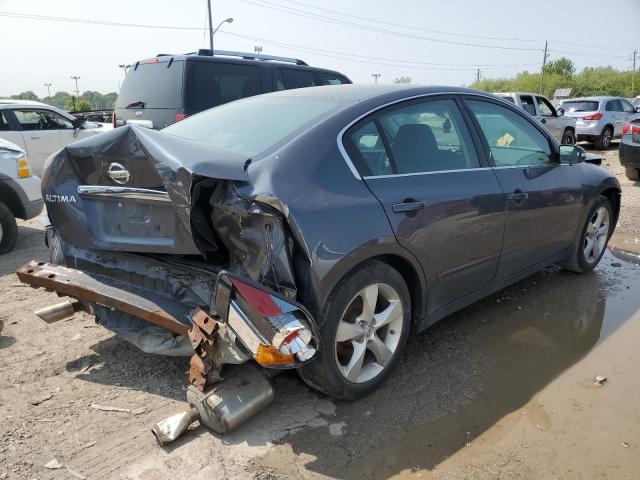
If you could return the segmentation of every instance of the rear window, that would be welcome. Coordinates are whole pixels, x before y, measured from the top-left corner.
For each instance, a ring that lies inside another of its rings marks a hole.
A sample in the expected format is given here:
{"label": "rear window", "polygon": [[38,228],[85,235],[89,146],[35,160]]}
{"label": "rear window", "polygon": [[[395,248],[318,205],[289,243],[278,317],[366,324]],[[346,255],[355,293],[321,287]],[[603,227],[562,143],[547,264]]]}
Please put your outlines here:
{"label": "rear window", "polygon": [[295,97],[260,97],[239,101],[208,110],[167,127],[161,131],[169,134],[209,144],[222,149],[255,159],[283,145],[295,136],[340,108],[348,101],[335,99]]}
{"label": "rear window", "polygon": [[597,111],[599,108],[599,101],[568,101],[562,103],[561,106],[565,111],[570,112],[584,112]]}
{"label": "rear window", "polygon": [[343,84],[350,83],[346,78],[338,74],[322,72],[318,72],[318,77],[320,81],[320,85],[338,85]]}
{"label": "rear window", "polygon": [[142,106],[137,102],[144,102],[144,108],[163,108],[174,109],[181,108],[183,61],[172,61],[170,68],[168,60],[157,63],[140,63],[137,68],[130,68],[118,96],[117,103],[117,108],[125,108],[129,105],[138,110]]}
{"label": "rear window", "polygon": [[258,66],[229,63],[200,61],[188,61],[187,66],[185,88],[185,108],[188,113],[195,113],[242,98],[253,96],[262,93],[261,76],[261,71]]}

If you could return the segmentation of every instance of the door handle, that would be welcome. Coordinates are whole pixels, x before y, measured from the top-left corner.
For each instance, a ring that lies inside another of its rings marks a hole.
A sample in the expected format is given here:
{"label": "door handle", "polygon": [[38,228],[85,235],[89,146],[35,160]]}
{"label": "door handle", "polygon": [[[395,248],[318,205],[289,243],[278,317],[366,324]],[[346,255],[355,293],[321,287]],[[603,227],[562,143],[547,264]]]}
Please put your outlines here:
{"label": "door handle", "polygon": [[31,137],[31,139],[36,140],[34,139],[38,139],[41,137],[37,136],[35,137]]}
{"label": "door handle", "polygon": [[398,213],[403,213],[416,211],[426,207],[426,203],[423,201],[419,201],[415,199],[406,199],[401,203],[393,204],[392,208],[393,212]]}
{"label": "door handle", "polygon": [[509,200],[513,201],[518,204],[523,202],[524,200],[528,199],[528,193],[520,191],[521,190],[517,190],[510,194],[507,194],[507,200]]}

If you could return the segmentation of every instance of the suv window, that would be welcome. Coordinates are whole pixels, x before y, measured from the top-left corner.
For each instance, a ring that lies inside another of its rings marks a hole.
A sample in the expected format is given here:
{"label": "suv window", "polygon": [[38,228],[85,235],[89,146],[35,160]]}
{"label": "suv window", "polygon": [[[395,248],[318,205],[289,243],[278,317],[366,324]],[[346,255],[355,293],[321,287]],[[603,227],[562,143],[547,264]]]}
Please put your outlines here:
{"label": "suv window", "polygon": [[348,83],[348,81],[342,76],[334,73],[318,72],[317,74],[320,81],[320,85],[338,85]]}
{"label": "suv window", "polygon": [[67,119],[61,115],[55,112],[46,110],[26,109],[22,109],[13,111],[23,130],[49,130],[74,129],[73,124]]}
{"label": "suv window", "polygon": [[216,62],[200,61],[189,61],[187,65],[185,88],[185,108],[189,111],[201,111],[242,98],[258,95],[262,92],[261,71],[258,66]]}
{"label": "suv window", "polygon": [[[354,145],[370,172],[365,175],[422,173],[466,169],[479,167],[479,161],[470,136],[456,103],[452,100],[435,100],[417,102],[395,108],[379,115],[377,119],[385,137],[376,141],[375,136],[376,129],[366,130],[367,126],[349,133],[350,142]],[[383,154],[379,151],[384,138],[390,150]],[[363,128],[369,137],[362,135]],[[377,155],[370,155],[372,149]]]}
{"label": "suv window", "polygon": [[627,113],[635,113],[635,109],[631,103],[626,100],[622,99],[620,102],[622,106],[622,109]]}
{"label": "suv window", "polygon": [[606,103],[605,111],[622,111],[622,107],[619,100],[611,100]]}
{"label": "suv window", "polygon": [[533,116],[536,116],[536,111],[534,103],[533,97],[529,95],[522,95],[521,98],[521,102],[523,110],[524,110],[528,113]]}
{"label": "suv window", "polygon": [[11,130],[7,120],[6,120],[4,112],[0,112],[0,131],[7,131]]}
{"label": "suv window", "polygon": [[584,112],[599,111],[599,101],[583,100],[578,100],[576,101],[567,101],[562,103],[561,106],[565,111],[570,112]]}
{"label": "suv window", "polygon": [[518,114],[502,106],[479,100],[467,100],[468,105],[476,118],[486,139],[496,166],[540,165],[553,163],[550,146],[546,137],[536,128],[524,118]]}
{"label": "suv window", "polygon": [[168,61],[152,63],[139,63],[137,68],[132,67],[128,71],[117,99],[117,108],[125,108],[129,105],[144,102],[144,108],[169,108],[174,109],[181,108],[182,104],[181,98],[182,94],[183,61],[175,61],[167,68]]}
{"label": "suv window", "polygon": [[[311,87],[316,85],[313,73],[312,71],[297,69],[280,68],[278,79],[281,76],[285,89],[291,89]],[[277,85],[278,90],[282,89]]]}
{"label": "suv window", "polygon": [[538,109],[540,116],[549,117],[555,117],[555,111],[554,107],[550,104],[546,98],[538,96],[536,96],[536,100],[538,107]]}

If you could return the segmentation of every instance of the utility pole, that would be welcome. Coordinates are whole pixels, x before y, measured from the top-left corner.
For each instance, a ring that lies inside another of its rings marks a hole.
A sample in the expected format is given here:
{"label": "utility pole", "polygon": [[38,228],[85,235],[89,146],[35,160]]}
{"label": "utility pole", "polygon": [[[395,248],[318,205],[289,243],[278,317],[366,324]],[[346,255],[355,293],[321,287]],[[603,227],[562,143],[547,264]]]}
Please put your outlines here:
{"label": "utility pole", "polygon": [[548,46],[548,41],[545,41],[544,55],[543,58],[540,81],[539,94],[542,94],[544,77],[544,73],[546,65]]}
{"label": "utility pole", "polygon": [[79,97],[78,80],[82,77],[78,76],[71,76],[70,78],[74,80],[75,82],[76,87],[75,90],[76,95],[73,99],[74,111],[76,110],[76,98],[78,98]]}
{"label": "utility pole", "polygon": [[377,73],[374,73],[371,75],[375,80],[376,85],[378,82],[378,78],[381,77],[381,74]]}
{"label": "utility pole", "polygon": [[48,96],[49,104],[51,103],[50,86],[51,88],[52,83],[44,83],[44,84],[47,88],[48,92]]}
{"label": "utility pole", "polygon": [[633,69],[632,76],[631,93],[632,98],[635,94],[635,82],[636,68],[636,64],[637,50],[633,50]]}
{"label": "utility pole", "polygon": [[212,21],[211,0],[207,0],[208,14],[209,31],[210,49],[213,50],[213,34]]}
{"label": "utility pole", "polygon": [[481,75],[481,71],[478,67],[477,72],[476,79],[476,83],[478,84],[480,83]]}

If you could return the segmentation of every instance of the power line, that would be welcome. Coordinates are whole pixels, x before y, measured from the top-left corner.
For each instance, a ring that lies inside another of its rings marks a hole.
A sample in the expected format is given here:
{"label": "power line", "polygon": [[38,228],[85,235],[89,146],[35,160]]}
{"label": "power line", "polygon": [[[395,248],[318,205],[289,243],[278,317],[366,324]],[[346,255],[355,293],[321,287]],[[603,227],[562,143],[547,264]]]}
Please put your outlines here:
{"label": "power line", "polygon": [[251,0],[238,0],[238,1],[260,7],[293,15],[312,19],[338,25],[347,26],[363,30],[387,34],[399,37],[408,38],[432,42],[462,46],[484,48],[504,50],[529,51],[541,51],[541,48],[509,47],[498,45],[479,44],[475,43],[441,39],[427,37],[369,26],[352,22],[335,19],[321,15],[295,10],[276,6],[263,0],[259,3]]}

